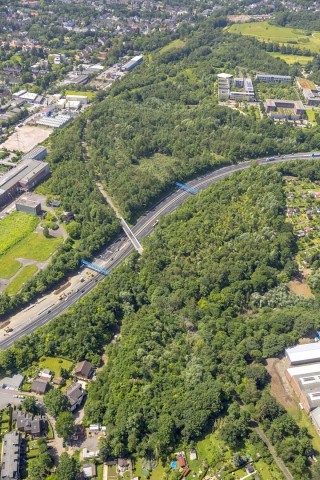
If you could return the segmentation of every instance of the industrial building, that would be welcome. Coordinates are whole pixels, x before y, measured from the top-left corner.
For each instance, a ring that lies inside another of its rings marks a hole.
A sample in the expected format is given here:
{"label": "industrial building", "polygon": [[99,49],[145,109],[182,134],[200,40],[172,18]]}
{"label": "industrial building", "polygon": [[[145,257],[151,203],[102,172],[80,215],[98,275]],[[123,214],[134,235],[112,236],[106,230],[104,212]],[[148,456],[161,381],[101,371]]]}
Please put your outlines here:
{"label": "industrial building", "polygon": [[267,99],[265,102],[265,107],[267,115],[271,118],[275,119],[298,120],[306,116],[306,109],[301,101],[284,100],[272,99]]}
{"label": "industrial building", "polygon": [[37,201],[26,198],[20,198],[16,203],[16,210],[22,212],[35,215],[41,215],[42,210],[41,207],[41,203]]}
{"label": "industrial building", "polygon": [[30,159],[28,160],[23,160],[11,170],[2,177],[0,179],[0,205],[4,205],[14,200],[15,197],[22,192],[28,191],[34,187],[39,183],[48,177],[50,173],[49,166],[46,162]]}
{"label": "industrial building", "polygon": [[302,78],[298,78],[296,81],[298,87],[302,92],[307,104],[308,105],[312,106],[313,105],[319,105],[320,103],[320,88],[316,86],[314,82]]}
{"label": "industrial building", "polygon": [[47,155],[47,150],[45,147],[41,146],[37,146],[25,154],[22,158],[22,160],[26,160],[30,159],[39,160],[39,161],[44,160],[44,159]]}
{"label": "industrial building", "polygon": [[66,95],[66,101],[69,102],[73,101],[80,102],[81,105],[84,105],[88,103],[88,96],[84,95]]}
{"label": "industrial building", "polygon": [[303,365],[296,367],[288,368],[286,375],[289,382],[305,411],[309,413],[320,406],[320,362],[315,364]]}
{"label": "industrial building", "polygon": [[256,76],[256,80],[261,82],[270,83],[290,83],[291,81],[291,76],[278,75],[268,74],[257,74]]}
{"label": "industrial building", "polygon": [[69,123],[72,117],[68,115],[60,114],[59,115],[52,117],[44,117],[40,118],[37,122],[38,125],[41,125],[53,128],[60,128]]}
{"label": "industrial building", "polygon": [[137,66],[143,61],[143,55],[139,55],[134,57],[128,62],[121,67],[121,70],[124,71],[128,72],[130,71]]}
{"label": "industrial building", "polygon": [[20,476],[20,440],[21,442],[20,432],[12,431],[4,435],[3,440],[2,446],[1,461],[1,469],[0,480],[19,480]]}
{"label": "industrial building", "polygon": [[288,348],[285,350],[285,354],[291,366],[292,365],[302,365],[310,363],[320,362],[320,342],[310,343],[306,344],[298,345],[294,347]]}

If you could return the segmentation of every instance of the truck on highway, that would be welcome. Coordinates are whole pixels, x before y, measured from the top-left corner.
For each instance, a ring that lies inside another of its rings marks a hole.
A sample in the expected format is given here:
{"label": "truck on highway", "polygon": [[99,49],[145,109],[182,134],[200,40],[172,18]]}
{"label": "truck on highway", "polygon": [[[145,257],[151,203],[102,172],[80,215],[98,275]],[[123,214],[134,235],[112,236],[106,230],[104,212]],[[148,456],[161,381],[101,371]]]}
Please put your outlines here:
{"label": "truck on highway", "polygon": [[312,158],[320,157],[320,153],[312,153]]}

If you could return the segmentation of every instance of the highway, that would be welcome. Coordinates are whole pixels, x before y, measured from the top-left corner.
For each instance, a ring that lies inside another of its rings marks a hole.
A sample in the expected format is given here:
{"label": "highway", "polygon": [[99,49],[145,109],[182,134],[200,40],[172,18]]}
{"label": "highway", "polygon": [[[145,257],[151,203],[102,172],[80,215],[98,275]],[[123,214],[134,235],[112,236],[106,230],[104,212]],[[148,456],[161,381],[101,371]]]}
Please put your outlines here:
{"label": "highway", "polygon": [[[11,333],[0,340],[0,350],[7,350],[13,343],[24,335],[29,334],[38,328],[46,324],[51,320],[65,311],[76,302],[94,288],[97,282],[105,278],[103,274],[96,274],[94,278],[91,278],[77,289],[68,295],[66,299],[62,301],[57,300],[52,306],[44,308],[40,313],[32,315],[32,308],[36,306],[39,302],[29,306],[23,312],[30,312],[30,318],[28,315],[28,320],[17,327]],[[132,232],[139,242],[153,231],[160,217],[170,214],[174,211],[192,194],[184,190],[177,189],[164,198],[144,215],[140,217],[136,224],[132,227]],[[131,243],[124,234],[120,236],[97,257],[92,262],[108,270],[112,270],[118,266],[123,260],[127,258],[134,248]],[[252,160],[235,165],[231,165],[206,174],[187,183],[190,186],[202,190],[237,171],[246,169],[252,164]],[[305,153],[286,155],[270,159],[262,158],[254,161],[260,165],[266,165],[284,162],[289,160],[308,159],[312,159],[312,153],[320,158],[320,152]]]}

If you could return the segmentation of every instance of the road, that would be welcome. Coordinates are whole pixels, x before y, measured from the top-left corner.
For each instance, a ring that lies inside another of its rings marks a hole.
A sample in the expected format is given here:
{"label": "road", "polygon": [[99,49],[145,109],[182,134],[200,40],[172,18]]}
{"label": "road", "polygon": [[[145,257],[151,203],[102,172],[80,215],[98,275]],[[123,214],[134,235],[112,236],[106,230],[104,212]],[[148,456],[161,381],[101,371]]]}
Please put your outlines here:
{"label": "road", "polygon": [[[76,302],[94,288],[97,282],[101,281],[105,277],[101,274],[96,274],[94,278],[90,278],[85,284],[80,283],[80,278],[83,273],[78,272],[78,279],[75,284],[76,288],[69,291],[65,300],[61,301],[57,299],[52,303],[52,296],[47,296],[41,299],[41,311],[39,312],[39,301],[31,305],[11,319],[14,329],[12,333],[8,335],[3,332],[0,341],[0,350],[8,349],[13,343],[24,335],[29,334],[38,328],[46,324],[51,320],[65,311]],[[139,241],[151,233],[160,217],[170,214],[174,211],[192,194],[186,191],[177,189],[173,192],[164,198],[143,216],[139,218],[137,222],[132,228],[133,233]],[[133,249],[131,242],[124,235],[120,236],[99,255],[93,262],[105,269],[112,270],[118,266],[123,260],[129,256]],[[212,184],[219,181],[235,172],[249,168],[253,161],[249,161],[238,164],[225,167],[197,178],[187,184],[200,190],[203,190]],[[307,159],[312,159],[312,153],[302,153],[300,154],[295,154],[280,156],[271,161],[266,158],[257,159],[255,162],[261,165],[280,163],[288,160]],[[320,157],[320,152],[315,152],[318,157]]]}

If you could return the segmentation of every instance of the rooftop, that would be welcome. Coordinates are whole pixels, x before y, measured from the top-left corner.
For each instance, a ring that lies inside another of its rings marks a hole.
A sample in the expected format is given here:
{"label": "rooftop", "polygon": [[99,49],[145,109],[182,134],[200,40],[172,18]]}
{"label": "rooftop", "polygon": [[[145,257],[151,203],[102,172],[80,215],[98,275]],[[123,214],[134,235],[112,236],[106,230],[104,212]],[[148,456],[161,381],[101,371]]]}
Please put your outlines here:
{"label": "rooftop", "polygon": [[19,466],[20,458],[20,435],[17,431],[13,431],[6,434],[3,439],[2,452],[2,458],[1,479],[5,480],[9,480],[18,479]]}

